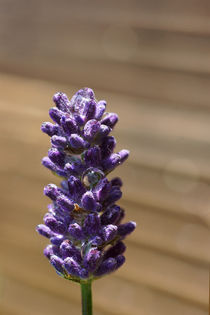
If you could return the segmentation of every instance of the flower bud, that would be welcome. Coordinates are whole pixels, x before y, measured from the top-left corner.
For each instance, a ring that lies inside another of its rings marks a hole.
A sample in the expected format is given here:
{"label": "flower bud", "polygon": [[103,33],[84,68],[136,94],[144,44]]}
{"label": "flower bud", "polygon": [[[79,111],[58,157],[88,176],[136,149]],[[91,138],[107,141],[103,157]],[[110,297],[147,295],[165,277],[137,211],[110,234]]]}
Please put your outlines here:
{"label": "flower bud", "polygon": [[116,223],[120,216],[121,210],[121,208],[119,206],[115,205],[108,207],[106,211],[102,214],[101,218],[101,222],[103,225],[110,224],[116,224]]}
{"label": "flower bud", "polygon": [[130,152],[127,150],[124,149],[119,152],[118,153],[120,156],[120,164],[122,164],[128,157]]}
{"label": "flower bud", "polygon": [[91,141],[92,141],[99,131],[100,129],[101,124],[97,120],[93,119],[91,120],[90,120],[85,124],[84,129],[84,136],[86,140]]}
{"label": "flower bud", "polygon": [[52,148],[48,151],[48,155],[51,161],[60,167],[63,167],[65,163],[65,154],[57,149],[58,148]]}
{"label": "flower bud", "polygon": [[67,212],[70,212],[74,210],[74,204],[68,197],[64,195],[60,195],[56,200],[57,205],[63,210]]}
{"label": "flower bud", "polygon": [[127,159],[129,155],[129,151],[127,150],[121,150],[120,152],[111,154],[110,157],[109,157],[102,162],[104,163],[102,163],[104,171],[108,171],[109,172],[115,168],[117,166],[121,164]]}
{"label": "flower bud", "polygon": [[44,250],[43,252],[45,256],[46,256],[49,260],[51,256],[54,255],[58,256],[59,254],[59,248],[57,246],[53,245],[48,245]]}
{"label": "flower bud", "polygon": [[95,146],[91,148],[86,151],[85,150],[84,156],[84,160],[88,168],[90,166],[94,167],[98,167],[96,166],[100,165],[101,159],[101,155],[100,148],[96,146]]}
{"label": "flower bud", "polygon": [[80,276],[81,268],[79,264],[72,258],[70,257],[66,257],[68,258],[64,259],[64,266],[68,273],[72,276],[76,276],[76,277]]}
{"label": "flower bud", "polygon": [[126,248],[125,244],[121,241],[119,241],[119,242],[115,244],[115,245],[111,247],[106,251],[105,251],[104,255],[104,259],[106,259],[110,257],[116,258],[115,257],[124,253],[126,249]]}
{"label": "flower bud", "polygon": [[84,266],[89,272],[93,272],[97,267],[97,265],[101,257],[101,252],[95,248],[91,248],[84,257]]}
{"label": "flower bud", "polygon": [[81,226],[77,223],[72,223],[74,224],[70,224],[68,230],[69,234],[74,238],[80,240],[81,240],[85,237],[84,236]]}
{"label": "flower bud", "polygon": [[66,163],[64,168],[66,172],[69,176],[72,175],[78,176],[79,175],[83,172],[84,168],[84,166],[81,161],[80,159],[75,159],[74,161],[67,163]]}
{"label": "flower bud", "polygon": [[96,211],[96,207],[97,207],[96,201],[92,192],[90,191],[89,191],[84,194],[83,195],[81,200],[81,204],[84,209],[88,211],[94,211],[92,212]]}
{"label": "flower bud", "polygon": [[94,190],[94,195],[95,195],[97,200],[101,202],[104,201],[104,200],[108,195],[111,189],[111,186],[108,180],[106,179],[108,178],[104,178],[99,181],[99,182],[96,186]]}
{"label": "flower bud", "polygon": [[113,240],[117,233],[117,226],[113,225],[109,224],[111,225],[104,226],[102,230],[102,233],[101,233],[105,242],[111,242],[109,241]]}
{"label": "flower bud", "polygon": [[104,138],[103,141],[100,146],[101,150],[101,154],[103,159],[104,159],[110,156],[111,153],[113,153],[113,151],[116,146],[116,141],[114,137],[112,136],[108,136]]}
{"label": "flower bud", "polygon": [[63,260],[57,256],[56,255],[52,255],[50,258],[50,262],[53,267],[55,268],[58,273],[64,274],[65,270],[64,272],[63,264]]}
{"label": "flower bud", "polygon": [[67,145],[67,141],[65,137],[54,135],[53,137],[52,135],[51,141],[52,145],[58,148],[64,149]]}
{"label": "flower bud", "polygon": [[112,153],[109,157],[102,162],[103,168],[103,170],[109,172],[115,168],[116,166],[120,164],[120,155],[116,153]]}
{"label": "flower bud", "polygon": [[48,158],[50,157],[44,157],[42,160],[42,165],[43,165],[47,168],[54,172],[58,171],[57,170],[57,168],[56,165]]}
{"label": "flower bud", "polygon": [[79,130],[75,121],[75,120],[70,117],[66,115],[63,115],[61,118],[61,125],[63,129],[66,134],[66,135],[70,136],[69,135],[77,133]]}
{"label": "flower bud", "polygon": [[96,272],[94,272],[94,275],[97,276],[101,276],[109,273],[114,271],[117,265],[117,261],[113,258],[109,258],[105,260],[100,264],[100,265]]}
{"label": "flower bud", "polygon": [[75,121],[78,126],[81,127],[85,124],[85,118],[80,115],[79,115],[75,113],[74,118]]}
{"label": "flower bud", "polygon": [[106,199],[104,203],[105,206],[109,206],[113,204],[122,197],[122,193],[119,187],[118,186],[114,186]]}
{"label": "flower bud", "polygon": [[81,260],[81,254],[79,250],[69,241],[71,240],[65,240],[61,243],[60,248],[61,254],[63,258],[64,259],[68,257],[72,257],[75,261],[80,262]]}
{"label": "flower bud", "polygon": [[68,180],[68,183],[69,193],[71,197],[71,199],[77,202],[77,200],[80,200],[82,195],[85,191],[85,189],[81,182],[78,178],[74,176],[70,176]]}
{"label": "flower bud", "polygon": [[118,115],[114,113],[109,113],[102,119],[101,123],[108,126],[113,129],[113,128],[118,121]]}
{"label": "flower bud", "polygon": [[53,97],[53,100],[59,110],[66,111],[67,111],[69,106],[70,106],[70,100],[69,102],[68,98],[66,94],[61,92],[57,92]]}
{"label": "flower bud", "polygon": [[53,245],[60,246],[60,245],[63,241],[65,237],[63,236],[65,235],[56,235],[52,237],[51,236],[50,240]]}
{"label": "flower bud", "polygon": [[108,136],[109,132],[110,134],[111,128],[105,125],[101,124],[101,125],[98,131],[96,138],[94,140],[95,143],[100,144],[101,144],[101,143],[106,136]]}
{"label": "flower bud", "polygon": [[66,227],[64,223],[60,221],[58,221],[55,217],[51,215],[46,215],[48,216],[44,218],[44,221],[47,227],[49,227],[51,230],[52,231],[59,234],[63,234],[65,233],[67,228]]}
{"label": "flower bud", "polygon": [[52,136],[57,135],[60,133],[60,129],[58,125],[55,125],[50,122],[44,122],[43,124],[42,122],[41,129],[42,131],[52,137]]}
{"label": "flower bud", "polygon": [[101,227],[100,218],[99,214],[95,213],[91,213],[86,216],[86,217],[83,224],[83,229],[84,233],[88,236],[93,236],[97,235]]}
{"label": "flower bud", "polygon": [[123,184],[121,178],[117,177],[116,177],[114,178],[110,181],[110,182],[112,186],[117,186],[122,187]]}
{"label": "flower bud", "polygon": [[55,201],[56,199],[60,194],[60,190],[56,185],[52,184],[47,184],[49,185],[45,186],[44,190],[44,194],[52,200]]}
{"label": "flower bud", "polygon": [[56,107],[52,107],[51,109],[50,107],[49,114],[50,116],[53,121],[60,125],[60,120],[63,114],[62,111],[61,111],[57,108]]}
{"label": "flower bud", "polygon": [[49,238],[55,234],[51,231],[51,230],[50,228],[43,224],[39,224],[36,228],[36,231],[41,235],[45,237]]}
{"label": "flower bud", "polygon": [[86,148],[87,144],[83,139],[83,138],[79,136],[76,134],[71,134],[71,136],[69,138],[69,142],[71,147],[74,149],[79,150],[77,149],[81,150]]}
{"label": "flower bud", "polygon": [[96,109],[96,103],[93,99],[87,102],[85,102],[84,110],[83,111],[83,115],[86,121],[90,120],[90,119],[94,118]]}
{"label": "flower bud", "polygon": [[123,237],[124,237],[132,232],[133,232],[136,227],[136,223],[132,221],[131,221],[129,222],[128,222],[124,224],[119,225],[118,228],[118,234]]}
{"label": "flower bud", "polygon": [[95,119],[100,120],[102,117],[105,111],[106,107],[106,101],[102,100],[98,102],[96,106],[95,117]]}

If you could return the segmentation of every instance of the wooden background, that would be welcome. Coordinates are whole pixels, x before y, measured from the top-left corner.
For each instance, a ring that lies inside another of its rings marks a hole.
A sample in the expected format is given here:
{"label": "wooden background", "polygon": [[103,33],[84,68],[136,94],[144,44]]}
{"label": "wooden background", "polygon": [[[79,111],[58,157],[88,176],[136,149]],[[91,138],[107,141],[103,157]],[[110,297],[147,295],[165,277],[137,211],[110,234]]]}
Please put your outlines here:
{"label": "wooden background", "polygon": [[127,210],[127,218],[137,221],[138,229],[127,241],[126,265],[114,274],[94,283],[93,291],[95,315],[208,315],[208,280],[210,256],[210,40],[210,0],[108,0],[104,1],[96,0],[54,1],[0,0],[0,176],[1,211],[0,216],[0,315],[58,315],[80,314],[80,295],[79,286],[59,278],[41,253],[47,241],[35,233],[35,226],[41,222],[48,202],[42,192],[44,184],[58,181],[39,164],[49,147],[49,139],[39,131],[41,122],[48,120],[48,109],[52,104],[52,95],[60,90],[70,95],[83,86],[90,86],[95,90],[98,99],[105,98],[108,102],[108,110],[117,112],[121,118],[115,132],[118,141],[118,149],[127,148],[132,152],[129,161],[117,171],[124,180],[124,194],[121,203]]}

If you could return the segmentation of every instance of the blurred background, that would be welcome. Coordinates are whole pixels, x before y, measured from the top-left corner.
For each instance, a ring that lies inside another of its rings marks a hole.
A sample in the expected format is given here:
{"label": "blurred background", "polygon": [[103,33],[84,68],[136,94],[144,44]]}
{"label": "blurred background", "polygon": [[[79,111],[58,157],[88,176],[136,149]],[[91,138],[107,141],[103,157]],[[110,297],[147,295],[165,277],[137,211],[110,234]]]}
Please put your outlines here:
{"label": "blurred background", "polygon": [[0,223],[0,315],[58,315],[80,314],[80,289],[78,285],[59,278],[42,253],[47,241],[35,232],[36,225],[42,222],[48,201],[43,195],[43,186],[50,182],[58,183],[57,179],[41,166],[41,159],[49,149],[49,138],[40,131],[41,121],[48,121],[48,110],[52,105],[52,95],[61,90],[70,96],[83,86],[88,86],[94,89],[98,99],[107,99],[109,111],[119,113],[120,120],[114,133],[118,140],[118,149],[127,148],[132,152],[129,161],[115,172],[124,179],[123,198],[120,204],[127,209],[127,220],[131,219],[138,222],[138,229],[127,240],[128,249],[126,253],[127,264],[114,274],[94,283],[93,290],[95,315],[208,315],[208,280],[210,256],[210,39],[210,0],[108,0],[104,1],[98,0],[33,0],[0,0],[0,141],[1,145],[0,164],[0,190],[1,200]]}

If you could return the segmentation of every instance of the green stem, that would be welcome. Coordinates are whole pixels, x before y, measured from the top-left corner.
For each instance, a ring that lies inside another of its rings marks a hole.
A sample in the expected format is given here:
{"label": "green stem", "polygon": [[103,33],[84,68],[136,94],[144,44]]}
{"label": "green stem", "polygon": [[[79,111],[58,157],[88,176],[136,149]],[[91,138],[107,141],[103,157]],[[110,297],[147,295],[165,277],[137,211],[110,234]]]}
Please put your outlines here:
{"label": "green stem", "polygon": [[92,296],[91,285],[91,281],[89,281],[81,283],[81,287],[82,301],[82,315],[92,315]]}

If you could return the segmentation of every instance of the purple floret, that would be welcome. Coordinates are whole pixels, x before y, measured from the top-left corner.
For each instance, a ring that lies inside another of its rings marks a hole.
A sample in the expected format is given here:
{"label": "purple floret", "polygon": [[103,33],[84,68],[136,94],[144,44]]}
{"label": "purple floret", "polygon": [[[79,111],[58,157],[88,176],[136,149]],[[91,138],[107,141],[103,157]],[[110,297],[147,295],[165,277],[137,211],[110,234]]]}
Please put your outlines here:
{"label": "purple floret", "polygon": [[106,113],[106,100],[96,101],[93,89],[86,88],[79,90],[70,100],[65,93],[58,92],[54,95],[53,100],[56,106],[49,109],[49,114],[53,122],[42,123],[41,130],[51,137],[51,147],[48,152],[48,156],[43,158],[42,163],[45,167],[62,178],[60,186],[49,184],[44,189],[44,194],[52,201],[44,218],[44,224],[37,225],[37,232],[50,240],[50,244],[44,249],[44,254],[60,276],[78,282],[85,280],[97,278],[110,273],[122,266],[125,261],[123,254],[126,248],[124,241],[125,237],[133,231],[136,226],[134,222],[122,223],[125,211],[115,203],[122,197],[122,180],[118,177],[108,180],[107,175],[128,158],[130,152],[124,149],[115,154],[116,141],[114,137],[109,135],[119,119],[116,113]]}

